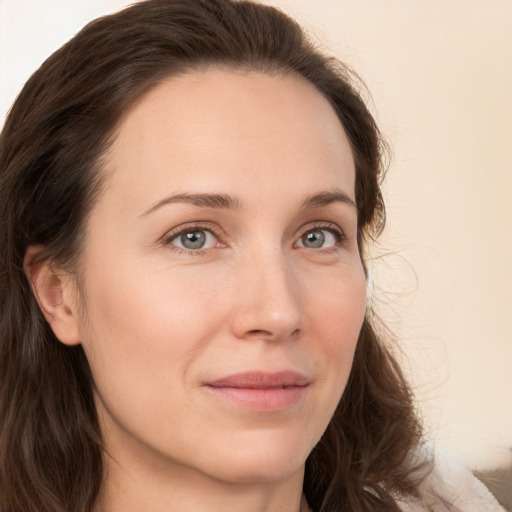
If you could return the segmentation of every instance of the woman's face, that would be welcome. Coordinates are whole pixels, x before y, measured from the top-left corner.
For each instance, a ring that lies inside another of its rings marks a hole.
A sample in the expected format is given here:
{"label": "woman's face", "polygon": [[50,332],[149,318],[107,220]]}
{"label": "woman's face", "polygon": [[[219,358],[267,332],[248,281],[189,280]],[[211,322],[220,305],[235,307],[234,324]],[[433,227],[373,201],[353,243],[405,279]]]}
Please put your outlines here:
{"label": "woman's face", "polygon": [[354,164],[347,138],[332,108],[313,86],[295,77],[210,69],[169,79],[148,93],[127,113],[105,158],[106,186],[89,218],[82,262],[84,316],[77,316],[80,339],[91,367],[100,422],[109,452],[123,466],[144,465],[153,470],[206,475],[228,482],[277,480],[301,472],[306,458],[323,433],[346,386],[365,309],[365,279],[357,244],[357,216],[354,201]]}

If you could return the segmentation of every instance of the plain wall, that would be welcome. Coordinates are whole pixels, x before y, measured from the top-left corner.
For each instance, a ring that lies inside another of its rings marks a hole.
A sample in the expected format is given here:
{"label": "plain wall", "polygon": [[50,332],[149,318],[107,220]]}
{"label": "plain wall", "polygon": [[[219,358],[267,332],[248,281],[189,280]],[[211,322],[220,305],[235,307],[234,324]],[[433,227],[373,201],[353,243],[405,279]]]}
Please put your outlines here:
{"label": "plain wall", "polygon": [[[383,236],[372,271],[374,303],[392,329],[408,360],[406,364],[428,426],[429,437],[473,466],[488,467],[505,463],[512,443],[512,194],[512,0],[275,0],[268,3],[282,7],[307,26],[314,37],[357,70],[367,84],[374,100],[371,107],[394,152],[384,189],[388,210],[388,226]],[[90,19],[132,3],[119,0],[0,0],[0,120],[24,82],[42,61]]]}

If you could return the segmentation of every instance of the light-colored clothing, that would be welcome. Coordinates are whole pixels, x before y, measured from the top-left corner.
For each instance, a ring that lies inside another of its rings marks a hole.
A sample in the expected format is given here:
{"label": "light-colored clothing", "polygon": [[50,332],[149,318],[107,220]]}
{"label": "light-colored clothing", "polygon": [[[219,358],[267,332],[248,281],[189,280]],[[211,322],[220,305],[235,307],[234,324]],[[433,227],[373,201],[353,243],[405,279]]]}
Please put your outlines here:
{"label": "light-colored clothing", "polygon": [[441,461],[437,461],[433,471],[421,486],[422,500],[412,499],[401,501],[400,505],[403,512],[505,512],[504,508],[499,504],[487,488],[467,469],[460,464],[448,459],[442,459]]}

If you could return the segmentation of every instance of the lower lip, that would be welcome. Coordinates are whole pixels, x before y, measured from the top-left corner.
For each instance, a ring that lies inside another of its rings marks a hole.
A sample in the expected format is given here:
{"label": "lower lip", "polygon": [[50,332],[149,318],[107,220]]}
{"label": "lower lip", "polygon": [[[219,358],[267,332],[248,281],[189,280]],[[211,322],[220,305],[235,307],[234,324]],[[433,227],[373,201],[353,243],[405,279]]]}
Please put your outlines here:
{"label": "lower lip", "polygon": [[208,390],[215,395],[248,409],[259,411],[278,411],[291,406],[299,401],[306,390],[308,386],[292,386],[284,388],[257,388],[219,387],[207,386]]}

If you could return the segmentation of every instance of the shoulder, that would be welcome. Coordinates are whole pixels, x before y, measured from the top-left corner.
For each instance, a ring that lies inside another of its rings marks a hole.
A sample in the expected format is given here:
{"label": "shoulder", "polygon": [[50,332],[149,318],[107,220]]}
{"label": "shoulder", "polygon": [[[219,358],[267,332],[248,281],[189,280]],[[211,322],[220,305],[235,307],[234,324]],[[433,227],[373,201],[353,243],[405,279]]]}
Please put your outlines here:
{"label": "shoulder", "polygon": [[399,500],[399,505],[402,512],[506,512],[504,508],[499,504],[484,484],[473,475],[470,470],[458,462],[447,457],[437,457],[431,472],[419,486],[419,497]]}
{"label": "shoulder", "polygon": [[400,508],[404,512],[505,512],[504,508],[500,506],[488,489],[463,465],[450,458],[437,459],[432,471],[420,486],[420,498],[406,499],[400,502]]}

